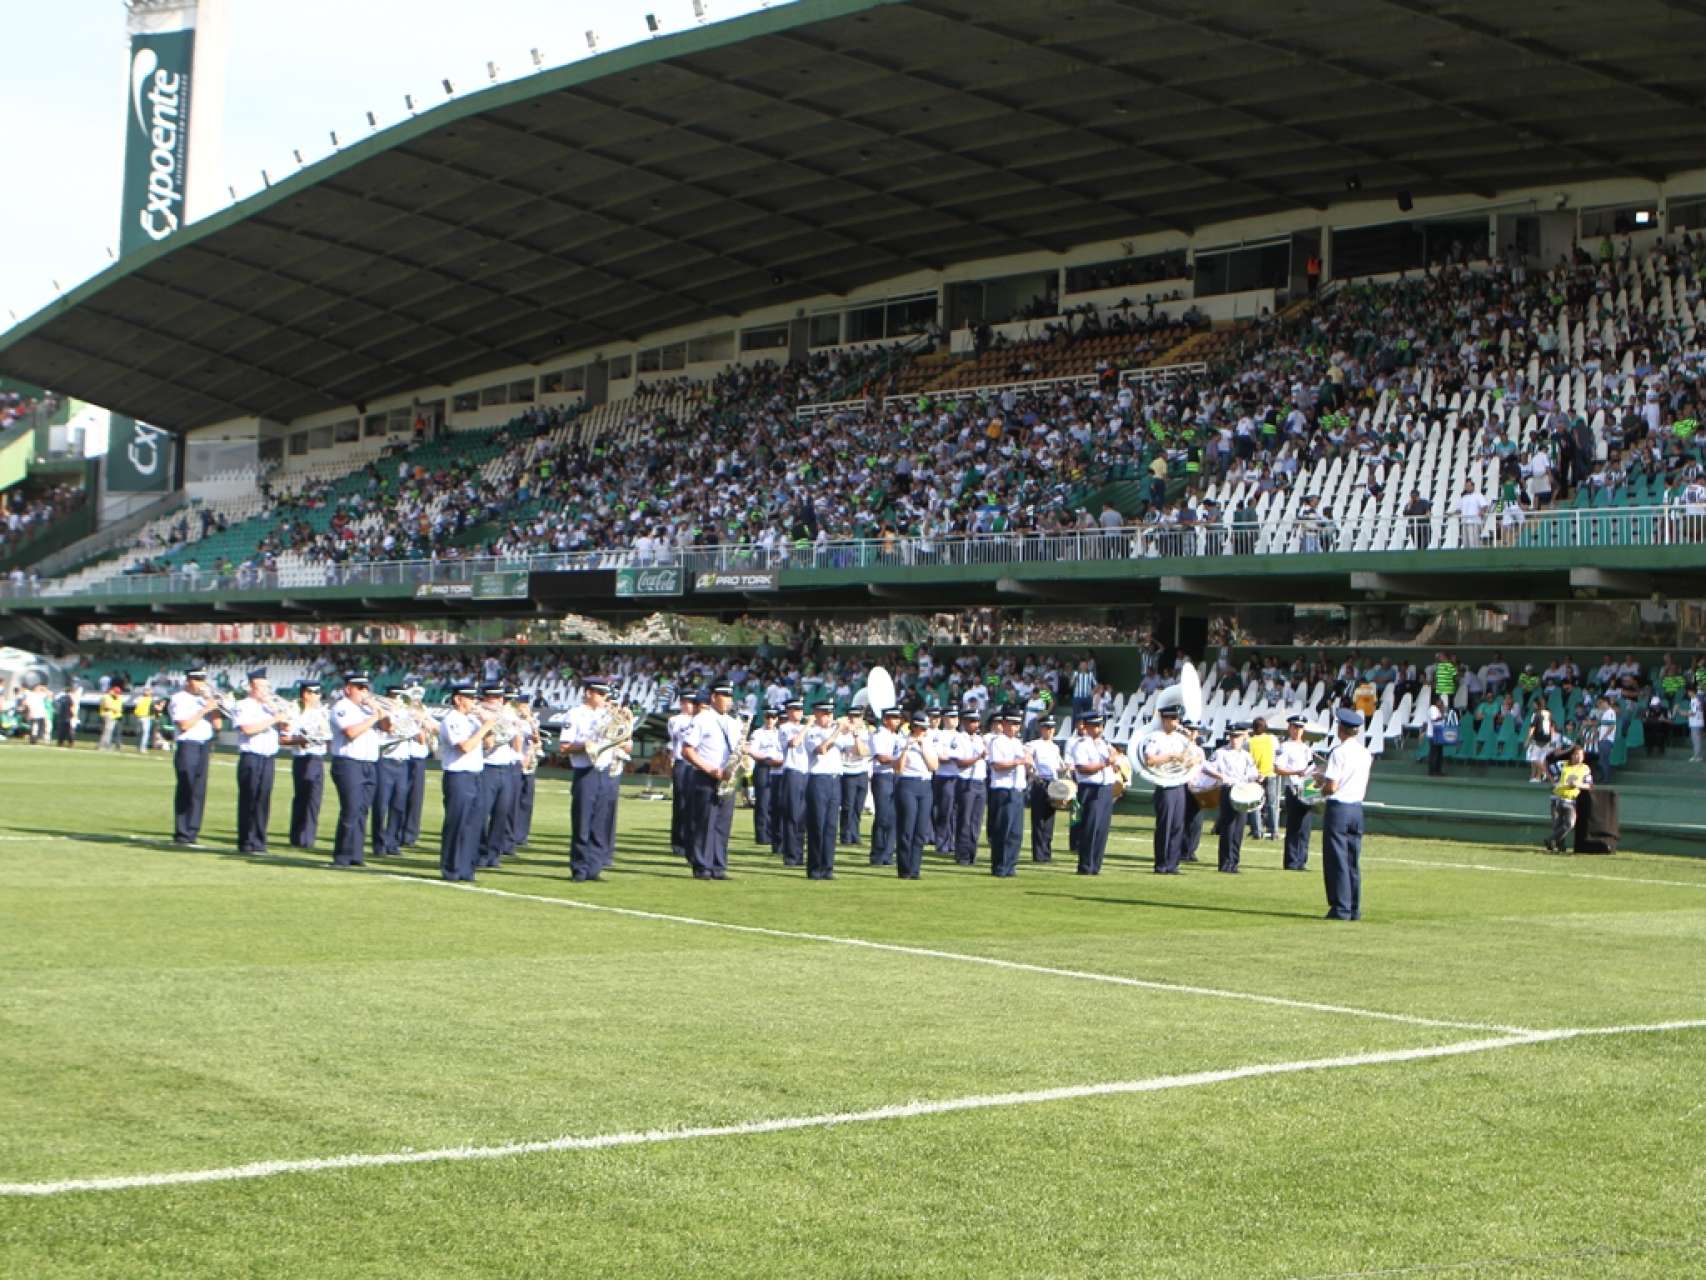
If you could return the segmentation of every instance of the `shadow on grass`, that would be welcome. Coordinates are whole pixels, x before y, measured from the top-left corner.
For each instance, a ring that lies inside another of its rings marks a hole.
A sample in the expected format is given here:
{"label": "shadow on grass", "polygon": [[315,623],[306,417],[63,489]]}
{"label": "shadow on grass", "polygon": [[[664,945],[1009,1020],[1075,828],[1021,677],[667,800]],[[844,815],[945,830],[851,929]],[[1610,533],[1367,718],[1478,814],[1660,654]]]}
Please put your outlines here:
{"label": "shadow on grass", "polygon": [[1073,899],[1096,904],[1113,906],[1169,909],[1185,911],[1231,914],[1288,919],[1316,920],[1319,914],[1307,912],[1280,911],[1124,897],[1099,897],[1091,895],[1040,890],[1028,890],[1031,895]]}

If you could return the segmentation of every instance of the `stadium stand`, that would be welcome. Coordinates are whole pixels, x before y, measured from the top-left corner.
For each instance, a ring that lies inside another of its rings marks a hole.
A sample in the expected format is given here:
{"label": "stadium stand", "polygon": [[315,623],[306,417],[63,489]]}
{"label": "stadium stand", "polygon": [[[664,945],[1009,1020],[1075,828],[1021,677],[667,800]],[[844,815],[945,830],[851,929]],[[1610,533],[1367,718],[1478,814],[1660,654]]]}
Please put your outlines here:
{"label": "stadium stand", "polygon": [[53,522],[80,508],[87,500],[87,492],[81,484],[63,483],[44,486],[25,481],[0,492],[0,560],[9,559],[20,552]]}

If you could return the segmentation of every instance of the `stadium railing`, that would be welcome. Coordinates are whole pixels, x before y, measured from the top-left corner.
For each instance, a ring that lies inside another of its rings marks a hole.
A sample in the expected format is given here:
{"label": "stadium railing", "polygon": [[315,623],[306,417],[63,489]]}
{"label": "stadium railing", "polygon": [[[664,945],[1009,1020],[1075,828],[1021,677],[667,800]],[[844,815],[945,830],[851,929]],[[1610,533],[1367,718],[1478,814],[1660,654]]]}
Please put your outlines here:
{"label": "stadium railing", "polygon": [[[888,395],[881,400],[884,409],[925,400],[933,402],[983,399],[1010,391],[1021,395],[1033,392],[1053,392],[1065,386],[1077,388],[1095,386],[1099,380],[1098,374],[1077,375],[1041,378],[1027,381],[933,390]],[[1119,371],[1119,383],[1141,386],[1153,382],[1177,377],[1204,374],[1209,370],[1205,362],[1187,362],[1158,366],[1146,366]],[[849,412],[864,412],[870,407],[866,399],[802,404],[795,409],[796,420],[806,420]]]}
{"label": "stadium railing", "polygon": [[[1505,551],[1706,545],[1706,506],[1665,506],[1565,509],[1528,515],[1520,526],[1501,528],[1495,514],[1481,522],[1482,536],[1466,535],[1454,546],[1441,545],[1439,523],[1383,514],[1342,521],[1309,516],[1258,526],[1149,524],[1040,534],[1015,532],[838,540],[778,547],[751,543],[724,544],[642,553],[631,550],[324,565],[322,574],[306,576],[299,565],[281,582],[278,572],[246,569],[225,573],[126,575],[80,590],[68,590],[52,581],[0,585],[0,600],[39,600],[85,595],[130,599],[249,591],[290,593],[302,589],[393,588],[476,583],[483,575],[509,573],[567,573],[630,568],[678,567],[688,571],[733,570],[822,570],[1248,556],[1260,538],[1268,555],[1365,554],[1400,552],[1494,554]],[[1422,527],[1428,527],[1431,546],[1422,545]]]}

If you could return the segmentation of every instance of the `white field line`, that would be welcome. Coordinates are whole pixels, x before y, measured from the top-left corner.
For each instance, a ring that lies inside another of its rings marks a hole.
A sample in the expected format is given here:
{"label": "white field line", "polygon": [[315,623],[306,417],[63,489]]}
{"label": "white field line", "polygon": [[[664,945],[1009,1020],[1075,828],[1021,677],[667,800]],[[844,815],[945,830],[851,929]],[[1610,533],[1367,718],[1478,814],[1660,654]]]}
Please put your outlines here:
{"label": "white field line", "polygon": [[1378,855],[1364,860],[1375,865],[1395,864],[1432,869],[1506,873],[1545,877],[1603,881],[1629,885],[1646,885],[1706,889],[1706,881],[1680,881],[1584,872],[1563,871],[1550,868],[1511,867],[1489,864],[1449,862]]}
{"label": "white field line", "polygon": [[1706,1019],[1644,1025],[1531,1031],[1513,1035],[1414,1048],[1372,1052],[1121,1081],[903,1103],[850,1112],[833,1112],[722,1125],[575,1136],[491,1145],[370,1153],[289,1160],[271,1160],[217,1168],[38,1182],[0,1183],[0,1197],[38,1197],[256,1179],[295,1173],[493,1159],[567,1151],[599,1150],[710,1138],[751,1136],[1100,1097],[1150,1093],[1272,1076],[1438,1059],[1589,1036],[1646,1034],[1706,1028]]}
{"label": "white field line", "polygon": [[396,881],[640,919],[728,931],[750,935],[857,948],[903,955],[981,965],[1012,971],[1109,984],[1168,993],[1228,999],[1321,1013],[1349,1016],[1437,1028],[1529,1034],[1525,1027],[1432,1018],[1261,994],[1047,966],[981,955],[834,935],[785,930],[584,902],[580,900],[517,892],[396,873],[386,873]]}

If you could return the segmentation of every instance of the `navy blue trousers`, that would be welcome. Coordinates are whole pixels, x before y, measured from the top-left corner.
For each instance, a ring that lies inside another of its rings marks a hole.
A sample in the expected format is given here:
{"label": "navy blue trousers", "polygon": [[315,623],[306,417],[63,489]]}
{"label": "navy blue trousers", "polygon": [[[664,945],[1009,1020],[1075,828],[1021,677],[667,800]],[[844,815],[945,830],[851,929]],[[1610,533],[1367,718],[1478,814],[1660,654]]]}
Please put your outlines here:
{"label": "navy blue trousers", "polygon": [[957,855],[957,804],[959,784],[959,778],[937,774],[932,780],[932,804],[931,827],[932,842],[937,852]]}
{"label": "navy blue trousers", "polygon": [[1363,829],[1362,805],[1337,802],[1329,798],[1325,805],[1322,846],[1324,879],[1330,919],[1357,920],[1361,919],[1360,898],[1360,852]]}
{"label": "navy blue trousers", "polygon": [[688,861],[697,877],[723,878],[727,869],[727,848],[732,828],[735,796],[718,797],[718,782],[699,770],[693,769],[688,782],[687,803],[684,819],[688,844]]}
{"label": "navy blue trousers", "polygon": [[[670,839],[671,852],[675,857],[691,861],[687,836],[687,817],[692,775],[699,772],[685,760],[677,760],[672,763],[671,775],[672,781]],[[578,768],[575,773],[578,780],[580,773]]]}
{"label": "navy blue trousers", "polygon": [[493,868],[500,866],[501,857],[513,851],[512,832],[517,788],[520,774],[520,763],[487,766],[483,772],[491,777],[493,796],[492,806],[483,832],[478,863],[480,867]]}
{"label": "navy blue trousers", "polygon": [[840,785],[840,824],[839,843],[849,845],[860,845],[863,841],[861,827],[864,805],[870,789],[870,775],[860,772],[842,775]]}
{"label": "navy blue trousers", "polygon": [[1055,819],[1057,811],[1049,801],[1048,792],[1050,781],[1039,779],[1032,782],[1028,798],[1030,817],[1032,862],[1052,862],[1052,847]]}
{"label": "navy blue trousers", "polygon": [[474,879],[480,832],[479,818],[482,772],[445,772],[441,775],[444,816],[440,850],[441,877],[451,881],[470,881]]}
{"label": "navy blue trousers", "polygon": [[237,847],[241,853],[267,853],[267,835],[275,770],[275,757],[244,752],[239,754],[237,769],[238,810],[237,815]]}
{"label": "navy blue trousers", "polygon": [[806,795],[806,833],[808,878],[823,879],[833,875],[840,804],[840,776],[832,774],[814,774],[809,776]]}
{"label": "navy blue trousers", "polygon": [[778,791],[778,812],[780,832],[780,852],[784,866],[803,866],[807,826],[807,774],[797,770],[783,770]]}
{"label": "navy blue trousers", "polygon": [[571,833],[570,858],[572,878],[582,880],[599,875],[610,863],[614,853],[608,842],[614,824],[616,779],[591,765],[574,768],[571,796]]}
{"label": "navy blue trousers", "polygon": [[1015,875],[1023,839],[1024,817],[1026,794],[1017,788],[990,788],[988,801],[991,818],[991,870],[995,876],[1008,877]]}
{"label": "navy blue trousers", "polygon": [[988,798],[986,781],[961,777],[955,799],[955,829],[954,854],[957,862],[966,865],[975,864],[980,835],[984,826]]}
{"label": "navy blue trousers", "polygon": [[536,774],[523,771],[518,774],[515,809],[511,835],[511,851],[529,843],[536,793]]}
{"label": "navy blue trousers", "polygon": [[363,852],[368,819],[377,783],[377,763],[346,758],[333,758],[331,771],[334,785],[339,798],[340,809],[333,853],[334,864],[347,866],[364,864]]}
{"label": "navy blue trousers", "polygon": [[1283,799],[1285,837],[1284,842],[1283,865],[1286,870],[1305,870],[1307,866],[1314,809],[1305,803],[1295,791],[1287,788]]}
{"label": "navy blue trousers", "polygon": [[921,778],[900,778],[895,785],[896,848],[898,874],[904,878],[917,878],[921,870],[922,856],[932,804],[931,781]]}
{"label": "navy blue trousers", "polygon": [[408,787],[404,820],[398,843],[403,847],[413,848],[419,842],[427,780],[427,760],[423,757],[411,759],[408,763]]}
{"label": "navy blue trousers", "polygon": [[874,810],[872,830],[870,860],[872,865],[891,865],[894,860],[896,844],[896,776],[892,773],[874,773],[871,779],[871,790]]}
{"label": "navy blue trousers", "polygon": [[207,742],[187,742],[181,740],[177,743],[174,758],[176,785],[174,799],[174,840],[181,844],[195,843],[198,838],[203,819],[211,744]]}
{"label": "navy blue trousers", "polygon": [[317,828],[323,794],[324,778],[324,757],[320,755],[299,755],[292,759],[293,793],[289,843],[293,846],[304,849],[312,849],[317,839]]}
{"label": "navy blue trousers", "polygon": [[1246,827],[1246,815],[1233,809],[1230,797],[1231,787],[1223,785],[1220,789],[1220,806],[1216,825],[1217,841],[1218,871],[1230,873],[1238,871],[1241,853],[1241,847]]}
{"label": "navy blue trousers", "polygon": [[1081,784],[1078,789],[1081,814],[1078,835],[1078,871],[1082,874],[1096,875],[1101,871],[1110,829],[1113,803],[1112,787],[1101,784]]}
{"label": "navy blue trousers", "polygon": [[756,762],[752,775],[753,789],[753,820],[754,840],[760,846],[773,845],[772,814],[773,803],[772,766]]}
{"label": "navy blue trousers", "polygon": [[1185,851],[1187,810],[1193,803],[1182,785],[1154,789],[1153,796],[1155,827],[1153,841],[1154,869],[1158,872],[1169,873],[1177,871]]}
{"label": "navy blue trousers", "polygon": [[1182,848],[1181,861],[1197,861],[1206,811],[1198,801],[1196,793],[1187,790],[1185,794],[1184,813],[1184,837]]}
{"label": "navy blue trousers", "polygon": [[398,854],[403,810],[407,800],[408,761],[382,758],[377,764],[375,792],[371,815],[371,850],[376,857]]}

